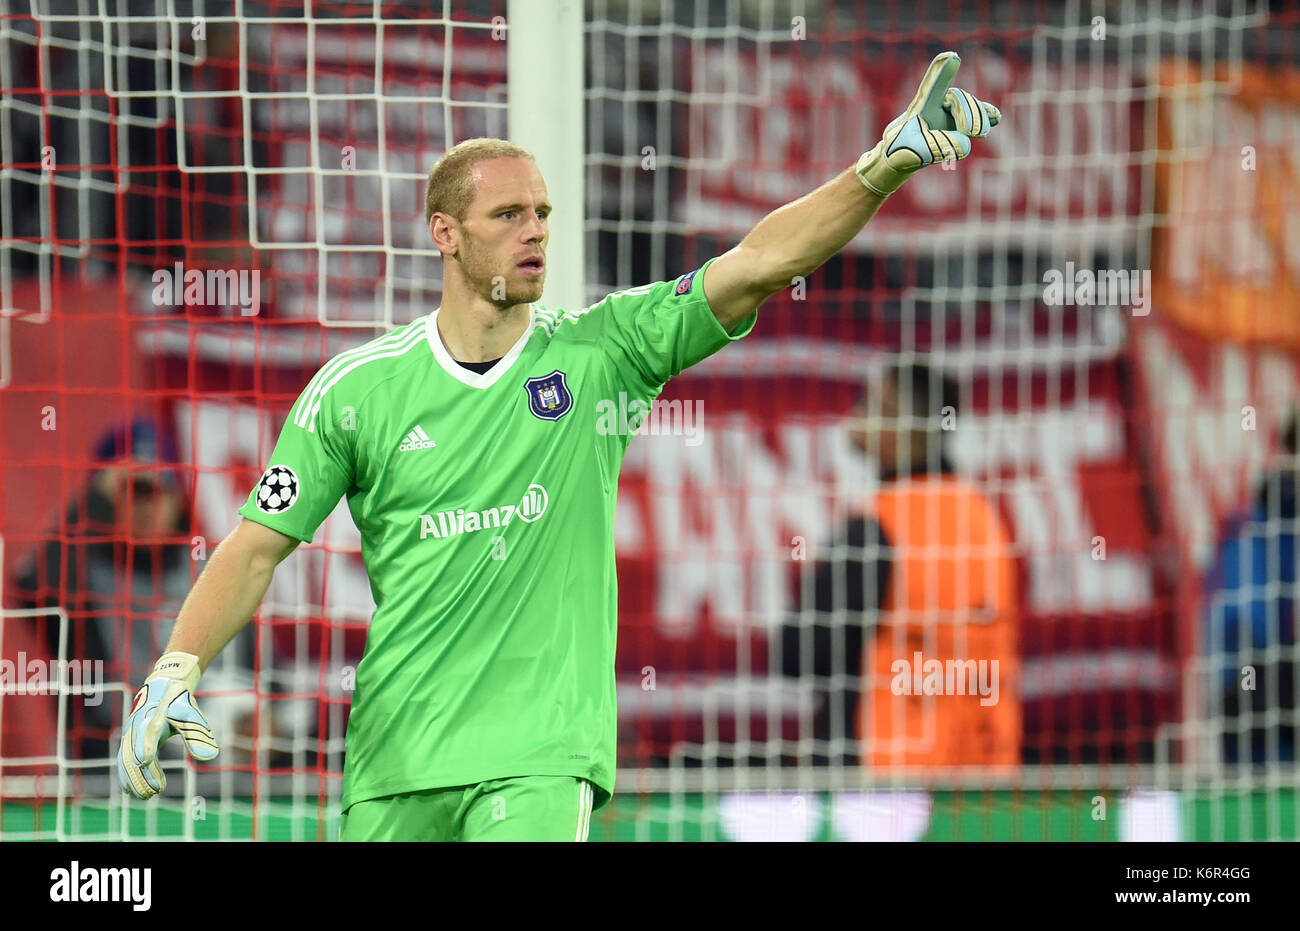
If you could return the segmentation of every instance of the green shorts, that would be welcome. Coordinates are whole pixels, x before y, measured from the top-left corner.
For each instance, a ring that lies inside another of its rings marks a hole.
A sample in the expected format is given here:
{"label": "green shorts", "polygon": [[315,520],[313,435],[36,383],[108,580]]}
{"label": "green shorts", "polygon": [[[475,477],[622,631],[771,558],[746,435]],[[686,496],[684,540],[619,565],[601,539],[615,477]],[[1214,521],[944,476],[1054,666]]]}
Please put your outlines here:
{"label": "green shorts", "polygon": [[574,776],[528,776],[493,780],[470,785],[432,789],[355,802],[341,816],[340,841],[415,841],[419,842],[484,841],[574,842],[587,840],[594,797],[592,784]]}

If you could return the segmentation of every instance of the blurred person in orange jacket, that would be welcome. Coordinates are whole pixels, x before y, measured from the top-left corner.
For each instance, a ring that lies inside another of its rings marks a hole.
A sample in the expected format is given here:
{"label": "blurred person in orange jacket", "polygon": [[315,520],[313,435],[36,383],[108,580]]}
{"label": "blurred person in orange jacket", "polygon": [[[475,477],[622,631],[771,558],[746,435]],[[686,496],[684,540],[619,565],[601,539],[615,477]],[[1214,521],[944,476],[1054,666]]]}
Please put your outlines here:
{"label": "blurred person in orange jacket", "polygon": [[1020,762],[1021,704],[1016,685],[1018,604],[1010,533],[982,491],[954,471],[945,439],[956,426],[958,397],[951,379],[922,364],[896,364],[883,370],[854,408],[849,433],[854,446],[878,463],[881,487],[839,531],[825,555],[805,574],[799,603],[812,611],[781,630],[781,664],[785,676],[816,677],[818,704],[813,724],[817,747],[811,762],[856,765],[891,772],[957,766],[1016,767]]}

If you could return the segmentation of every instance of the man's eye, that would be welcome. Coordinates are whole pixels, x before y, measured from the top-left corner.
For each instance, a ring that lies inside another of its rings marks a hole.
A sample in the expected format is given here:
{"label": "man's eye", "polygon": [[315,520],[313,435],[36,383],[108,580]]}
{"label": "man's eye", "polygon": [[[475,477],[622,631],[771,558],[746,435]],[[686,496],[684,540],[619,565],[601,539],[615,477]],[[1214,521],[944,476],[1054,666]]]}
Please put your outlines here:
{"label": "man's eye", "polygon": [[500,216],[504,218],[509,218],[514,215],[514,211],[504,211]]}

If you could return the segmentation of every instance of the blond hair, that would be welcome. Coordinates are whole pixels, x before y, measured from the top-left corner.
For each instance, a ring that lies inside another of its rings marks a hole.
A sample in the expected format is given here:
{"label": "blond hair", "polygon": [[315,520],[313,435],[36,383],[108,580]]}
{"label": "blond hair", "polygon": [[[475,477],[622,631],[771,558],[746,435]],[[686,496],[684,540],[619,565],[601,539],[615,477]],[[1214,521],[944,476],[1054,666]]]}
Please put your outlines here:
{"label": "blond hair", "polygon": [[521,147],[509,141],[493,138],[472,138],[459,143],[445,153],[430,171],[426,188],[426,225],[435,213],[444,213],[460,221],[464,220],[475,193],[471,178],[471,170],[478,162],[503,157],[514,157],[535,160],[531,154]]}

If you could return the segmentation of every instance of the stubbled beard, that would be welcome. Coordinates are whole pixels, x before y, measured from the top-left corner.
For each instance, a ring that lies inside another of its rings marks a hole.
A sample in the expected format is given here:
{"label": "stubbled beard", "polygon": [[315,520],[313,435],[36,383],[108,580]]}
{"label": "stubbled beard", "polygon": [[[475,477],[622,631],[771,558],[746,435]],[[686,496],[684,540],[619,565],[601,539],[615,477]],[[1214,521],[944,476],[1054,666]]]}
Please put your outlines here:
{"label": "stubbled beard", "polygon": [[[461,256],[462,270],[473,291],[485,300],[501,309],[525,303],[535,302],[542,296],[544,277],[522,283],[511,282],[510,277],[499,270],[494,271],[476,247],[467,242]],[[497,276],[505,279],[504,298],[495,297],[502,292],[495,282]]]}

